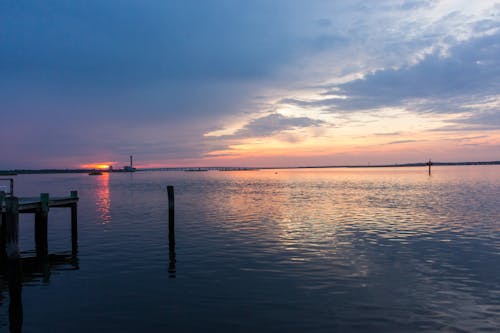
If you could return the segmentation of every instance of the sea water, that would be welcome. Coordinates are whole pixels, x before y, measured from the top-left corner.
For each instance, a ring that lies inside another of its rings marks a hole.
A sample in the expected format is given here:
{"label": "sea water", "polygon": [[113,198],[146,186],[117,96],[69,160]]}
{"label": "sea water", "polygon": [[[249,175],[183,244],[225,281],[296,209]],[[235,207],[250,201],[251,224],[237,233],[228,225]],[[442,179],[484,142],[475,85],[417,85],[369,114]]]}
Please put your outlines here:
{"label": "sea water", "polygon": [[[90,176],[83,174],[20,175],[15,177],[15,193],[19,196],[36,196],[42,191],[54,196],[69,195],[70,190],[78,190],[78,253],[71,253],[70,211],[52,208],[49,213],[49,259],[37,261],[34,249],[34,215],[22,214],[20,221],[20,244],[23,260],[22,305],[24,332],[231,332],[305,332],[500,331],[500,166],[434,167],[430,177],[426,168],[353,168],[186,172],[179,171],[118,173]],[[167,185],[173,185],[175,190],[176,249],[169,248]],[[0,278],[0,331],[8,331],[10,299],[6,277]]]}

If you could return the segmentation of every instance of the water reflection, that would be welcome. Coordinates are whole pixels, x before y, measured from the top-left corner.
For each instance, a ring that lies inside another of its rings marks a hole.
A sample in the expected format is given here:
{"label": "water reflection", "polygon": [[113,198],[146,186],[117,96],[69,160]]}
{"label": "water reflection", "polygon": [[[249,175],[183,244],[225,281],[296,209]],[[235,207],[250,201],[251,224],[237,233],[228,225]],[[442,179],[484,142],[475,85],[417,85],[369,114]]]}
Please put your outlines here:
{"label": "water reflection", "polygon": [[[93,222],[100,219],[98,201],[107,196],[109,217],[109,189],[104,195],[104,179],[74,176],[58,185],[65,189],[80,179],[94,191],[81,191],[81,244],[87,265],[83,265],[75,280],[71,273],[52,281],[51,288],[39,287],[44,282],[39,267],[38,279],[42,282],[23,294],[25,310],[24,330],[54,331],[54,325],[45,319],[45,313],[58,313],[60,331],[93,332],[97,321],[106,332],[139,331],[146,331],[291,332],[314,332],[498,331],[500,320],[500,290],[498,260],[500,253],[499,217],[500,169],[496,167],[433,168],[432,177],[428,177],[426,169],[287,170],[271,171],[185,173],[159,172],[113,175],[109,181],[113,195],[113,224],[103,232],[103,227]],[[175,185],[177,198],[177,249],[167,245],[167,202],[163,189],[166,183]],[[60,302],[45,302],[41,311],[33,312],[49,291],[56,299],[68,299],[69,288],[75,301],[67,308]],[[29,179],[45,183],[60,176],[40,175]],[[5,298],[4,304],[8,303],[7,282],[0,279]]]}
{"label": "water reflection", "polygon": [[176,276],[176,260],[175,243],[169,243],[169,265],[168,270],[170,279],[171,278],[175,278]]}
{"label": "water reflection", "polygon": [[[5,299],[3,293],[8,292],[9,298],[9,332],[14,333],[18,333],[22,332],[23,316],[22,289],[23,285],[33,286],[41,283],[45,285],[49,283],[51,274],[55,271],[60,272],[60,271],[79,270],[79,261],[75,253],[64,252],[51,254],[42,257],[38,256],[25,256],[17,260],[10,260],[4,257],[0,258],[0,306],[2,306]],[[7,326],[7,323],[0,323],[0,326]]]}
{"label": "water reflection", "polygon": [[96,201],[97,211],[99,215],[99,219],[98,224],[109,224],[111,221],[110,204],[110,195],[109,180],[110,174],[107,172],[102,175],[98,177],[94,177],[98,180],[96,192]]}
{"label": "water reflection", "polygon": [[[211,238],[224,242],[224,259],[245,272],[259,272],[263,274],[282,274],[294,280],[297,288],[315,294],[315,302],[334,313],[344,304],[342,316],[335,321],[343,327],[369,328],[379,318],[388,321],[366,331],[385,331],[400,327],[401,331],[436,326],[439,318],[452,329],[464,327],[471,331],[498,328],[493,320],[498,318],[498,303],[491,291],[498,295],[500,288],[495,276],[498,271],[495,266],[500,247],[498,235],[499,202],[490,199],[499,193],[500,183],[497,175],[485,168],[460,170],[434,168],[432,179],[425,172],[408,170],[328,170],[312,171],[280,170],[278,175],[271,171],[232,174],[209,184],[210,195],[198,200],[207,228],[213,230]],[[252,253],[239,263],[233,259]],[[335,294],[335,300],[326,296]],[[208,193],[197,188],[198,193]]]}

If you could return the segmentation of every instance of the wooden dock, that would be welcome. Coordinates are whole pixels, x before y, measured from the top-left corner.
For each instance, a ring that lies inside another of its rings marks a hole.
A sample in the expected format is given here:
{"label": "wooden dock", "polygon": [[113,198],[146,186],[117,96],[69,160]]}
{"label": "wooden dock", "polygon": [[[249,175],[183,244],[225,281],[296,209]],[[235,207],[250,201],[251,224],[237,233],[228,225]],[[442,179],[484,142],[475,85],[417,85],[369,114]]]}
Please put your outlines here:
{"label": "wooden dock", "polygon": [[0,255],[5,255],[9,259],[18,259],[20,255],[18,242],[19,238],[19,214],[35,214],[35,244],[37,255],[42,256],[47,255],[48,251],[47,232],[48,234],[48,213],[51,208],[67,208],[71,209],[71,230],[72,252],[76,253],[78,233],[77,226],[77,211],[78,195],[77,191],[71,191],[69,196],[65,197],[50,197],[48,193],[41,193],[39,197],[17,197],[13,195],[13,187],[10,193],[0,192],[0,209],[1,215],[0,242]]}

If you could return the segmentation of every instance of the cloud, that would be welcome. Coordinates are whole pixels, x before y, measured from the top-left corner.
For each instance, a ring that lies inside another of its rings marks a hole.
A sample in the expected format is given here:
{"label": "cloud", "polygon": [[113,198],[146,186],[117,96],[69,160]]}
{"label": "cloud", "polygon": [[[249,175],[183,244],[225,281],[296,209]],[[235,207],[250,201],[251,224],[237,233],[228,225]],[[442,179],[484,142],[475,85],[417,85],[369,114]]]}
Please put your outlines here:
{"label": "cloud", "polygon": [[331,20],[327,18],[322,18],[324,19],[319,19],[315,22],[319,25],[317,26],[324,27],[328,27],[332,25],[332,21]]}
{"label": "cloud", "polygon": [[420,142],[423,140],[399,140],[397,141],[393,141],[386,144],[390,145],[402,144],[409,143]]}
{"label": "cloud", "polygon": [[[500,33],[471,40],[451,48],[448,56],[443,56],[436,52],[428,55],[417,64],[395,69],[383,69],[367,75],[361,79],[357,79],[337,86],[322,93],[322,98],[311,100],[303,100],[296,98],[285,98],[280,101],[281,104],[290,104],[305,108],[320,108],[334,112],[349,112],[363,110],[370,110],[387,107],[411,107],[415,111],[431,113],[463,113],[471,110],[462,107],[470,102],[497,95],[500,91]],[[496,114],[491,114],[487,117],[483,117],[485,121],[489,118],[496,118]]]}
{"label": "cloud", "polygon": [[[415,66],[392,70],[381,70],[367,76],[363,79],[350,82],[340,86],[341,92],[350,97],[346,100],[336,101],[337,108],[348,109],[375,108],[379,107],[400,105],[406,101],[414,99],[426,99],[432,102],[442,99],[457,98],[461,99],[465,96],[475,95],[484,96],[498,93],[500,89],[500,44],[500,34],[477,39],[451,49],[448,57],[443,57],[438,54],[431,54]],[[433,108],[432,112],[440,112],[439,108]]]}
{"label": "cloud", "polygon": [[494,131],[499,129],[499,125],[474,125],[466,124],[458,125],[453,122],[449,122],[453,124],[447,125],[433,129],[432,129],[428,131],[439,132],[475,132]]}
{"label": "cloud", "polygon": [[399,132],[389,132],[387,133],[375,133],[376,136],[398,136],[402,134]]}
{"label": "cloud", "polygon": [[316,127],[327,124],[323,121],[304,117],[286,117],[278,113],[274,113],[269,115],[252,120],[243,127],[231,135],[225,135],[218,138],[231,139],[255,138],[272,136],[284,132],[301,128]]}
{"label": "cloud", "polygon": [[425,1],[419,0],[407,0],[409,1],[405,1],[401,4],[401,8],[404,10],[412,10],[434,6],[436,2],[436,0],[429,0]]}
{"label": "cloud", "polygon": [[[300,131],[330,125],[311,118],[334,119],[348,126],[365,119],[355,118],[359,110],[366,112],[387,106],[411,106],[416,112],[468,114],[468,123],[479,127],[499,120],[495,112],[479,105],[475,111],[463,106],[498,91],[498,10],[485,2],[451,2],[418,0],[354,1],[350,0],[328,1],[263,0],[243,1],[211,0],[134,1],[56,0],[45,3],[35,0],[18,1],[8,0],[0,2],[0,121],[10,124],[0,132],[0,143],[9,140],[16,143],[2,148],[3,157],[0,168],[61,165],[70,156],[76,159],[86,159],[96,153],[109,156],[105,160],[117,160],[124,154],[144,152],[143,160],[171,161],[201,158],[211,151],[222,150],[228,143],[252,137],[268,137],[289,142],[301,141]],[[207,137],[203,134],[243,116],[253,120],[230,137]],[[302,109],[294,117],[284,109],[294,110],[293,105]],[[448,126],[468,127],[456,121]]]}

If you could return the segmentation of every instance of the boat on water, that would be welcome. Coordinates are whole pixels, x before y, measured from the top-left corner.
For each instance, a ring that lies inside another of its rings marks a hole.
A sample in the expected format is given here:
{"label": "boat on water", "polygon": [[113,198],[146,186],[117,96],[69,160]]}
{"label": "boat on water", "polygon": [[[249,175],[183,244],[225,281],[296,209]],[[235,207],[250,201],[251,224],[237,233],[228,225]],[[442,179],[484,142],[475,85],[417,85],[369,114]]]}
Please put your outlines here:
{"label": "boat on water", "polygon": [[91,170],[88,175],[95,176],[99,175],[103,175],[103,172],[99,170]]}

